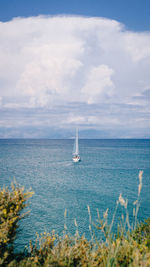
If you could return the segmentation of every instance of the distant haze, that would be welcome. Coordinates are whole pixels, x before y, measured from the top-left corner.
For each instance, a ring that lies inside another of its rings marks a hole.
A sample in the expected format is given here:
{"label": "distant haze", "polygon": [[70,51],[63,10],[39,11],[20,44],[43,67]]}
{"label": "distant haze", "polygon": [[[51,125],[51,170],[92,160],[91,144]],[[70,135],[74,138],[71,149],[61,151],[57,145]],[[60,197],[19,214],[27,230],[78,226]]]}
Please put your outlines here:
{"label": "distant haze", "polygon": [[100,18],[73,16],[36,16],[38,17],[17,18],[4,23],[0,21],[0,138],[73,138],[75,131],[75,127],[79,126],[79,136],[83,138],[150,138],[150,32],[135,32],[126,30],[126,27],[117,21],[104,18]]}

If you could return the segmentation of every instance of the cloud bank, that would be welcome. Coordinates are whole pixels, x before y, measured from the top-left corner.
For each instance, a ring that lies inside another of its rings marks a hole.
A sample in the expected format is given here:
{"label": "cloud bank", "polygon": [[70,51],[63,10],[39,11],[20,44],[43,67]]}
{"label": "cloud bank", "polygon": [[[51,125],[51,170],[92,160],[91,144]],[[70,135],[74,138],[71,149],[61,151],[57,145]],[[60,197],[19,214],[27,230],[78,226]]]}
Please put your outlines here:
{"label": "cloud bank", "polygon": [[143,32],[139,33],[127,31],[123,25],[116,21],[103,18],[98,18],[58,16],[51,17],[39,16],[38,17],[16,18],[11,21],[4,23],[0,22],[0,137],[56,137],[70,137],[72,134],[71,130],[77,125],[84,131],[90,129],[96,132],[96,137],[150,137],[150,40],[150,32]]}

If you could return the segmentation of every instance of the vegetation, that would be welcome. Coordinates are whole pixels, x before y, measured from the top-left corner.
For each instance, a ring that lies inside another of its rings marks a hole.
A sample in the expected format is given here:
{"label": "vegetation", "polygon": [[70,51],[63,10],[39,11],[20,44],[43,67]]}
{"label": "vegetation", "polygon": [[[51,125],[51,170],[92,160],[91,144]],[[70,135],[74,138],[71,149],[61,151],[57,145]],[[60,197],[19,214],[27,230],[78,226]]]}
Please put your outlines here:
{"label": "vegetation", "polygon": [[20,187],[16,185],[12,184],[11,187],[11,192],[8,188],[2,187],[4,188],[0,190],[0,265],[5,265],[9,262],[14,258],[14,241],[16,237],[16,232],[18,227],[18,223],[25,215],[26,214],[21,214],[21,211],[27,206],[26,201],[28,198],[32,196],[32,192],[29,192],[25,193],[23,187]]}
{"label": "vegetation", "polygon": [[[139,208],[140,198],[140,194],[142,186],[142,172],[139,172],[139,178],[138,197],[134,204],[134,224],[130,226],[127,208],[127,201],[120,195],[116,205],[116,209],[110,225],[107,223],[108,209],[103,215],[101,219],[99,213],[98,214],[97,224],[93,226],[91,221],[90,208],[88,207],[90,225],[89,226],[91,234],[91,241],[87,240],[84,236],[79,236],[77,223],[75,220],[76,233],[73,237],[69,234],[65,224],[63,237],[58,236],[54,232],[48,233],[44,233],[37,237],[35,244],[30,242],[28,254],[17,254],[14,252],[13,243],[15,238],[19,220],[26,216],[20,212],[26,207],[26,200],[33,194],[30,192],[25,193],[23,188],[12,185],[12,189],[10,192],[7,188],[3,188],[0,192],[0,266],[6,266],[19,267],[26,266],[30,267],[35,266],[53,266],[57,267],[66,266],[85,266],[94,267],[98,266],[107,267],[127,266],[140,267],[146,267],[150,266],[150,218],[140,224],[137,223],[137,216]],[[125,211],[118,225],[118,230],[116,234],[112,234],[112,229],[116,211],[119,205],[122,205]],[[105,237],[105,241],[98,241],[94,234],[93,227],[96,227],[100,231],[102,231]]]}

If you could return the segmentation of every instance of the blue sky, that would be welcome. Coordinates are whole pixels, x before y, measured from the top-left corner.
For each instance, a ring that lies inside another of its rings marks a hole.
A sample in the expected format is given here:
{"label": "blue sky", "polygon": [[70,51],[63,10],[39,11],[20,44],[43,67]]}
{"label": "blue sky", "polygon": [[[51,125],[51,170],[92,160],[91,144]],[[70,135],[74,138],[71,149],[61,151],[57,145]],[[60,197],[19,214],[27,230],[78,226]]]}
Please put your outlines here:
{"label": "blue sky", "polygon": [[24,1],[20,0],[0,0],[0,21],[6,21],[10,20],[14,17],[22,16],[26,17],[31,16],[36,16],[40,14],[50,15],[63,14],[69,14],[89,16],[94,16],[111,18],[121,22],[126,25],[127,28],[138,31],[149,30],[150,28],[150,21],[149,17],[150,7],[150,0],[28,0]]}
{"label": "blue sky", "polygon": [[69,1],[65,0],[58,1],[38,0],[25,1],[15,0],[0,0],[0,138],[73,138],[75,130],[75,126],[79,126],[79,135],[83,138],[150,138],[150,27],[150,21],[149,17],[150,1],[129,0],[116,0],[112,1],[104,0]]}

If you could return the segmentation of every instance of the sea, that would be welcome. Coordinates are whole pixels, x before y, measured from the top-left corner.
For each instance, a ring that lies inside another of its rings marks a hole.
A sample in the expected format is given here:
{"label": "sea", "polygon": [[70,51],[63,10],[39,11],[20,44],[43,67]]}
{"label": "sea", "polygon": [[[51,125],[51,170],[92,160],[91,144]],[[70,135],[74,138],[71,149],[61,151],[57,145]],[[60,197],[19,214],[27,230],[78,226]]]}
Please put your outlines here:
{"label": "sea", "polygon": [[[29,205],[27,209],[29,213],[19,224],[19,230],[17,234],[16,246],[19,250],[29,245],[29,240],[35,240],[37,233],[54,231],[61,236],[64,232],[64,223],[69,233],[73,234],[78,230],[80,235],[90,238],[89,224],[93,227],[98,224],[97,212],[101,218],[108,208],[108,222],[111,222],[115,211],[116,204],[121,193],[124,200],[128,200],[128,209],[130,225],[134,222],[133,212],[134,204],[138,195],[139,176],[139,171],[143,170],[142,188],[140,198],[140,207],[138,215],[139,222],[150,217],[150,139],[115,139],[111,140],[93,139],[79,139],[79,146],[81,162],[77,163],[72,163],[72,153],[74,140],[56,140],[42,139],[38,140],[28,139],[0,139],[0,187],[6,186],[10,187],[12,181],[16,181],[19,185],[24,186],[26,191],[30,190],[35,193],[28,202]],[[117,209],[116,216],[114,222],[114,230],[116,226],[124,210],[120,204]],[[75,227],[75,218],[77,223]]]}

